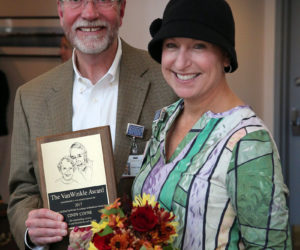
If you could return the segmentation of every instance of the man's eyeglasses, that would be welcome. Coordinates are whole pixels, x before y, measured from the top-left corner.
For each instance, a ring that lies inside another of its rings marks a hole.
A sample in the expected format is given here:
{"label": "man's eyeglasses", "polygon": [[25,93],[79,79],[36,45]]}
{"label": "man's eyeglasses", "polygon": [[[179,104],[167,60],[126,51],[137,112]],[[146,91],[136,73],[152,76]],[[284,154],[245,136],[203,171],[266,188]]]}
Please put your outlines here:
{"label": "man's eyeglasses", "polygon": [[120,0],[61,0],[61,2],[63,2],[69,6],[74,9],[80,8],[82,7],[90,1],[94,3],[95,5],[96,6],[100,8],[111,8],[116,2],[120,2]]}

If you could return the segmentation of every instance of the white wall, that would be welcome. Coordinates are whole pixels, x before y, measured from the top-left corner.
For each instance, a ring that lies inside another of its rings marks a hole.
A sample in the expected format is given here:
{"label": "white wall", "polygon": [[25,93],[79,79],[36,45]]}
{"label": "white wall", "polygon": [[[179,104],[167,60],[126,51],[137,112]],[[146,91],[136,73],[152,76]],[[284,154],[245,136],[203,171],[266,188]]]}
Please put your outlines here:
{"label": "white wall", "polygon": [[168,1],[169,0],[127,0],[127,3],[125,13],[125,17],[123,20],[123,24],[120,30],[120,34],[128,43],[133,45],[138,48],[147,49],[147,45],[151,38],[149,31],[149,27],[152,21],[157,18],[161,18],[165,7]]}
{"label": "white wall", "polygon": [[236,49],[239,66],[238,70],[232,74],[228,74],[228,81],[233,90],[248,104],[256,111],[259,116],[263,116],[263,109],[262,105],[263,95],[262,88],[263,90],[263,45],[264,23],[264,1],[258,0],[249,0],[245,1],[235,0],[229,0],[235,20],[236,28]]}

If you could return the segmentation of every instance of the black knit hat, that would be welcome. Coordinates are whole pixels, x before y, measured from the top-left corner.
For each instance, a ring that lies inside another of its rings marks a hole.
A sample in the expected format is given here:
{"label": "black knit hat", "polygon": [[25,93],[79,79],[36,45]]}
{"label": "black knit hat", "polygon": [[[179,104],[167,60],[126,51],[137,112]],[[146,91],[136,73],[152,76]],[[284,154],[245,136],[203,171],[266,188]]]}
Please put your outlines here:
{"label": "black knit hat", "polygon": [[174,37],[183,37],[206,41],[219,46],[228,53],[230,59],[231,71],[232,72],[236,70],[238,66],[235,48],[235,26],[231,8],[225,0],[170,0],[166,7],[163,15],[163,19],[158,18],[153,21],[150,27],[150,32],[153,38],[148,45],[148,50],[153,59],[160,63],[161,62],[162,44],[164,39]]}

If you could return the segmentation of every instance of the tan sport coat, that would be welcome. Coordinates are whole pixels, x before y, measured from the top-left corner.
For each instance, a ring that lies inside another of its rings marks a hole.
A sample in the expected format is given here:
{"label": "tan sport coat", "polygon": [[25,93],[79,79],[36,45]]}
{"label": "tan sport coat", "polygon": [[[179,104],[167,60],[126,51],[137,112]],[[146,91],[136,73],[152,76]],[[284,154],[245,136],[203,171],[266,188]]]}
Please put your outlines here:
{"label": "tan sport coat", "polygon": [[[36,137],[63,133],[72,131],[72,92],[74,75],[71,60],[21,86],[17,91],[15,100],[14,120],[11,153],[11,166],[9,182],[10,196],[8,215],[12,232],[20,249],[24,248],[25,221],[30,210],[43,207],[40,191],[40,185],[36,146]],[[149,57],[147,52],[136,49],[122,41],[122,54],[120,70],[115,149],[114,156],[116,177],[118,184],[130,151],[130,141],[125,135],[128,122],[144,125],[146,129],[144,140],[138,142],[141,153],[144,145],[151,135],[151,126],[155,111],[175,101],[176,97],[164,81],[161,74],[160,66]],[[55,244],[50,249],[66,249],[66,245]]]}

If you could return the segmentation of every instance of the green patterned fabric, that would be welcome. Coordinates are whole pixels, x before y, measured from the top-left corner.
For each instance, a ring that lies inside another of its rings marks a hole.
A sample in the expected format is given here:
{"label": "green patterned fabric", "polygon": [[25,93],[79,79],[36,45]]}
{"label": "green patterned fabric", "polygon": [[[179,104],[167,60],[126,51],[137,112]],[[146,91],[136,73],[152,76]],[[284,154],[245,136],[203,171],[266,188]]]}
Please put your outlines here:
{"label": "green patterned fabric", "polygon": [[179,101],[168,107],[161,110],[157,119],[153,122],[152,135],[140,173],[136,178],[133,187],[133,195],[145,193],[154,195],[163,207],[174,212],[179,223],[178,236],[174,243],[177,248],[185,249],[291,249],[291,242],[288,221],[288,209],[286,205],[286,195],[288,191],[283,181],[281,166],[277,149],[270,134],[263,123],[248,106],[241,106],[225,112],[216,114],[208,111],[200,118],[179,145],[167,163],[165,153],[165,139],[168,131],[184,107],[183,100]]}

